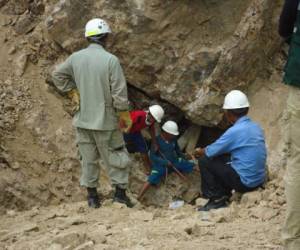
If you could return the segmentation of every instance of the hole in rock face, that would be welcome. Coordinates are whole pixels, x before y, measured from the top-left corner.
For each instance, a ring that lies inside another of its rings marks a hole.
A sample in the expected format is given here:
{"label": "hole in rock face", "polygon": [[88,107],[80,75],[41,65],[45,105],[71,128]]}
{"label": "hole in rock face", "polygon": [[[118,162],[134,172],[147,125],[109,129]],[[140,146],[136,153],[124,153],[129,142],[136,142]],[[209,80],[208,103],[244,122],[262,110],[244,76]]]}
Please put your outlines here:
{"label": "hole in rock face", "polygon": [[128,92],[129,99],[131,104],[131,109],[134,110],[147,110],[151,105],[158,104],[162,106],[165,112],[165,115],[161,123],[161,126],[165,121],[169,120],[173,120],[176,122],[178,122],[184,119],[184,113],[178,109],[178,108],[164,100],[160,99],[160,97],[159,92],[151,96],[149,95],[145,92],[131,85],[129,85]]}
{"label": "hole in rock face", "polygon": [[207,127],[203,126],[201,129],[201,133],[197,143],[197,147],[205,147],[209,145],[215,141],[226,131],[225,129],[221,129],[217,127]]}
{"label": "hole in rock face", "polygon": [[[153,104],[159,104],[164,108],[165,112],[165,116],[162,122],[159,126],[163,125],[165,121],[170,120],[177,122],[179,129],[180,134],[179,139],[189,130],[192,128],[192,135],[187,135],[185,140],[187,140],[186,144],[188,144],[190,139],[196,139],[192,137],[197,137],[195,143],[194,142],[195,147],[205,147],[210,144],[217,140],[226,130],[229,127],[223,119],[217,127],[211,127],[196,125],[189,120],[184,117],[184,113],[177,108],[173,105],[167,102],[159,99],[159,95],[152,98],[146,93],[130,85],[129,90],[129,98],[131,102],[133,110],[143,109],[144,110],[148,109],[149,106]],[[147,139],[147,144],[151,141]],[[185,146],[184,147],[185,152]]]}
{"label": "hole in rock face", "polygon": [[190,121],[186,119],[183,119],[178,123],[180,131],[180,136],[184,136],[184,133],[188,130],[192,128],[195,130],[192,134],[191,139],[194,140],[196,139],[195,146],[195,147],[199,147],[203,148],[211,144],[217,140],[228,128],[228,126],[216,127],[199,126],[194,124]]}

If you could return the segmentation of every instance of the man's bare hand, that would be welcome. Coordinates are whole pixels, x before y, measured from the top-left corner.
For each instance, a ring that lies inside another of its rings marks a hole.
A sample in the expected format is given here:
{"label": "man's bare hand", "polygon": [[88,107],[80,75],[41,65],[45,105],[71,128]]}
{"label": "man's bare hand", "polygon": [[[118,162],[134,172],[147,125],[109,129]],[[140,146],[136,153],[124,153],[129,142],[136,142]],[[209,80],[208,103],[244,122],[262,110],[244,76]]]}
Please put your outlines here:
{"label": "man's bare hand", "polygon": [[194,152],[194,156],[196,157],[200,157],[204,155],[205,155],[205,149],[203,148],[196,148]]}
{"label": "man's bare hand", "polygon": [[193,159],[193,155],[192,154],[187,152],[186,154],[185,152],[185,159],[188,160],[192,160]]}
{"label": "man's bare hand", "polygon": [[169,160],[167,164],[168,167],[172,167],[173,165]]}
{"label": "man's bare hand", "polygon": [[152,144],[153,149],[152,147],[153,151],[154,149],[154,152],[158,152],[159,150],[159,145],[155,142],[153,143]]}
{"label": "man's bare hand", "polygon": [[145,170],[145,174],[148,176],[152,175],[151,174],[151,169],[150,168],[146,168]]}

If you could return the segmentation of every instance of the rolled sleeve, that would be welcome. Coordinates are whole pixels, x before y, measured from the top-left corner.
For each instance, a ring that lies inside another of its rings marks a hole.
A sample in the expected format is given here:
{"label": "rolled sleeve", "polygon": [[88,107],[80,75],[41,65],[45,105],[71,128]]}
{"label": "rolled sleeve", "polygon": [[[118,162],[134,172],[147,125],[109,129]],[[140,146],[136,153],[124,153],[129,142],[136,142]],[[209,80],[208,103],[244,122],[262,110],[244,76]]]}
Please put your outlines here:
{"label": "rolled sleeve", "polygon": [[52,73],[52,78],[55,85],[60,91],[64,92],[68,92],[71,90],[76,88],[76,85],[74,81],[73,68],[72,70],[71,55],[65,62],[57,66],[56,68]]}
{"label": "rolled sleeve", "polygon": [[232,150],[231,146],[234,139],[234,135],[232,134],[230,129],[222,135],[217,141],[210,145],[205,148],[205,155],[210,158],[230,152]]}
{"label": "rolled sleeve", "polygon": [[118,59],[117,58],[113,56],[111,60],[110,69],[110,78],[111,92],[113,100],[113,105],[116,110],[120,111],[124,111],[129,109],[129,103],[128,99],[127,86],[124,74]]}

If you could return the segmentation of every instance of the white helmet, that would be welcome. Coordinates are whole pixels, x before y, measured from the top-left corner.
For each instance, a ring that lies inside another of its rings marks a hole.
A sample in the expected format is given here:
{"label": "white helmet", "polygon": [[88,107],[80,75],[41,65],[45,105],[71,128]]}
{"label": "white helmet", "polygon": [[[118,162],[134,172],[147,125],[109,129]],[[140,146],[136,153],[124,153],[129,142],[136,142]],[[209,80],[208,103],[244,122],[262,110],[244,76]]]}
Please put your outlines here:
{"label": "white helmet", "polygon": [[86,26],[85,27],[85,37],[97,36],[98,35],[109,33],[111,33],[111,30],[109,26],[106,21],[103,20],[99,18],[94,18],[87,22]]}
{"label": "white helmet", "polygon": [[149,111],[152,116],[153,116],[156,121],[160,123],[164,115],[164,111],[162,107],[159,105],[153,105],[149,107]]}
{"label": "white helmet", "polygon": [[175,136],[179,135],[178,127],[176,123],[173,121],[167,121],[167,123],[166,121],[162,127],[162,130],[170,134],[175,135],[177,135]]}
{"label": "white helmet", "polygon": [[250,106],[247,96],[242,92],[238,90],[232,90],[226,95],[224,100],[223,109],[229,110],[231,109],[235,109],[246,108]]}

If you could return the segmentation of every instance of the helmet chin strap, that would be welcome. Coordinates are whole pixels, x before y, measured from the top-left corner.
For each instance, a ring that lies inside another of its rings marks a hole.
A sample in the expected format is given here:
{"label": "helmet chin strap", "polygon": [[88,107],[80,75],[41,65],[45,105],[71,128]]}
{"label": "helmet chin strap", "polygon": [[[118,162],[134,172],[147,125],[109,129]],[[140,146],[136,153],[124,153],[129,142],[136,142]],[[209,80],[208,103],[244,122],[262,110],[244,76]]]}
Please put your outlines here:
{"label": "helmet chin strap", "polygon": [[146,125],[151,125],[150,121],[149,120],[149,112],[147,112],[146,119],[145,121]]}
{"label": "helmet chin strap", "polygon": [[104,41],[102,41],[102,38],[107,34],[103,34],[98,36],[89,37],[89,41],[99,44],[103,46],[105,45]]}

